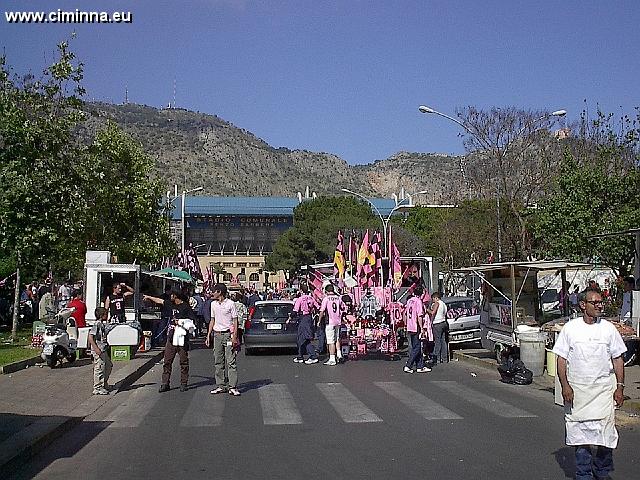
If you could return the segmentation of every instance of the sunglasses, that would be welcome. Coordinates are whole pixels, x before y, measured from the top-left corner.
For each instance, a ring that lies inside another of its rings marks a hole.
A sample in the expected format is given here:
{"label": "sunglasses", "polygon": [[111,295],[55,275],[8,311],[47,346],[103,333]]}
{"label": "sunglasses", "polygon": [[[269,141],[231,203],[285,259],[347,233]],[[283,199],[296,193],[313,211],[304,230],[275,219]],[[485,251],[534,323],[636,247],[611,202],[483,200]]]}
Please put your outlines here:
{"label": "sunglasses", "polygon": [[588,303],[594,305],[594,306],[598,305],[602,305],[605,303],[602,300],[600,301],[585,301],[585,303]]}

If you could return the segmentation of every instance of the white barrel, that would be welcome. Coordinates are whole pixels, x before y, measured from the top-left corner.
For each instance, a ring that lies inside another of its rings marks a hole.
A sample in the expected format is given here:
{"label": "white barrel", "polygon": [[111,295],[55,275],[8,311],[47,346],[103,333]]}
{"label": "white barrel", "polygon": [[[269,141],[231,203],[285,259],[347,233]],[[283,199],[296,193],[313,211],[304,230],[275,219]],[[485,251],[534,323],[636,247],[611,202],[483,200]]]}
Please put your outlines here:
{"label": "white barrel", "polygon": [[545,355],[546,357],[545,347],[547,336],[547,332],[528,332],[518,334],[518,338],[520,343],[520,359],[530,371],[531,370],[534,376],[540,376],[544,374]]}

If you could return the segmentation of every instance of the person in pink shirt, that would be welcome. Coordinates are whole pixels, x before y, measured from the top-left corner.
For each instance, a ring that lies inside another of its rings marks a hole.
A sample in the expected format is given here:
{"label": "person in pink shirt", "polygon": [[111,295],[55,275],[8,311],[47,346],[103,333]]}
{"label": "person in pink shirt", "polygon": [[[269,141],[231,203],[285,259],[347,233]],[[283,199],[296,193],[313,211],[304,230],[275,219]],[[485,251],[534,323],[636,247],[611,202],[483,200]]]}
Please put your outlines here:
{"label": "person in pink shirt", "polygon": [[[298,356],[293,359],[295,363],[313,364],[319,362],[314,348],[311,342],[314,336],[314,328],[312,315],[315,310],[315,301],[309,293],[309,287],[305,284],[301,284],[300,288],[303,293],[294,301],[293,313],[298,317],[298,330],[297,334]],[[304,357],[306,351],[308,357],[305,361]]]}
{"label": "person in pink shirt", "polygon": [[[240,392],[237,386],[238,381],[236,360],[239,343],[238,336],[238,316],[234,302],[227,297],[227,288],[225,284],[219,283],[212,288],[211,318],[205,344],[208,348],[213,343],[216,388],[209,393],[213,394],[228,393],[234,396],[240,396]],[[211,342],[212,333],[214,342]]]}
{"label": "person in pink shirt", "polygon": [[417,373],[422,373],[432,371],[424,365],[424,358],[422,352],[420,336],[423,326],[423,318],[426,313],[421,298],[423,293],[422,287],[418,285],[414,289],[406,304],[405,310],[406,320],[406,326],[410,347],[409,356],[406,364],[403,369],[405,373],[414,373],[413,368],[415,364]]}
{"label": "person in pink shirt", "polygon": [[342,315],[346,308],[340,297],[334,293],[334,285],[330,284],[325,287],[326,296],[323,298],[320,310],[320,325],[325,316],[328,320],[325,329],[327,343],[330,355],[329,360],[324,363],[325,365],[334,366],[342,359],[339,335],[340,331],[340,326],[342,322]]}

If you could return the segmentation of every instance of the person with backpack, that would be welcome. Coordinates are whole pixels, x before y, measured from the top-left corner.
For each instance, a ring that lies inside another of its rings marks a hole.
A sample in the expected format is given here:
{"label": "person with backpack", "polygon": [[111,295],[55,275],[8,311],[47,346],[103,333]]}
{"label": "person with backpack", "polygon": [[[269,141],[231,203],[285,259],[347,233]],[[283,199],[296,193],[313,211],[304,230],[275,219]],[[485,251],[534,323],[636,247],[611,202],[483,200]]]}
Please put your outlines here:
{"label": "person with backpack", "polygon": [[113,365],[109,355],[107,336],[107,329],[108,309],[101,307],[97,307],[94,313],[96,320],[91,329],[88,336],[88,342],[93,356],[94,364],[94,374],[93,395],[109,395],[108,381]]}

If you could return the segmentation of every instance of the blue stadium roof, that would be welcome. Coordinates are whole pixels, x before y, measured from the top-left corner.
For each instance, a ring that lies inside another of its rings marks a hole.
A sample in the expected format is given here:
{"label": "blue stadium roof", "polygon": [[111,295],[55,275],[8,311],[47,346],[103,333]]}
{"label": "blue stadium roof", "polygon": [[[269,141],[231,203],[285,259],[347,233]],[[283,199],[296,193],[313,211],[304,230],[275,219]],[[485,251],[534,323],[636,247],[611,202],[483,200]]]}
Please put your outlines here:
{"label": "blue stadium roof", "polygon": [[[289,197],[227,197],[205,196],[187,196],[185,203],[185,215],[205,215],[209,216],[222,215],[245,215],[268,216],[293,216],[293,210],[299,203],[297,198]],[[387,216],[396,205],[393,199],[375,198],[371,200],[383,216]],[[174,203],[175,207],[172,214],[174,220],[181,220],[181,197],[177,197]]]}

